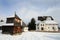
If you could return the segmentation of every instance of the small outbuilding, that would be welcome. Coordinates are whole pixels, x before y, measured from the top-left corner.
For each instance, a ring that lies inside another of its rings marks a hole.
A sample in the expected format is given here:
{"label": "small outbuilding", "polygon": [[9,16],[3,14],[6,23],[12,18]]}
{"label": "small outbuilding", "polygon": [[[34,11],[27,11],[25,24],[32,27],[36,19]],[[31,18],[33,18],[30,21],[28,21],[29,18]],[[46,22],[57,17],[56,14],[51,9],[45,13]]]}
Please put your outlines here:
{"label": "small outbuilding", "polygon": [[27,32],[28,31],[28,27],[22,20],[22,26],[23,30],[22,28],[23,32]]}

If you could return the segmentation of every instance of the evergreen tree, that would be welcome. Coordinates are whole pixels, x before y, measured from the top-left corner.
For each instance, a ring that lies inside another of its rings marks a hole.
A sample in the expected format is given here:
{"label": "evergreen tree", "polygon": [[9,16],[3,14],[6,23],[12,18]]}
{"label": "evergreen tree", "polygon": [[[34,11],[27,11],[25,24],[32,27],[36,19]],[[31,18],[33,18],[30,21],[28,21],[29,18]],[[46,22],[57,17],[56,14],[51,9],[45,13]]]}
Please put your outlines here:
{"label": "evergreen tree", "polygon": [[32,18],[30,23],[28,24],[29,30],[35,30],[36,28],[35,20],[36,19]]}

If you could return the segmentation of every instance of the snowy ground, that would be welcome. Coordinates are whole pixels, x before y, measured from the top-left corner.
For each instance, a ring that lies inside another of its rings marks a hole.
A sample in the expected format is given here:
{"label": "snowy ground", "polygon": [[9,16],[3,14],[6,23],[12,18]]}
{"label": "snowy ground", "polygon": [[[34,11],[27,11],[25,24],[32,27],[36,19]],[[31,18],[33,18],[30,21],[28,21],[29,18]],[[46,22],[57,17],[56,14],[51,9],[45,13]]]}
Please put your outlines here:
{"label": "snowy ground", "polygon": [[20,35],[15,35],[3,34],[0,33],[0,40],[60,40],[60,33],[52,33],[40,32],[24,32]]}

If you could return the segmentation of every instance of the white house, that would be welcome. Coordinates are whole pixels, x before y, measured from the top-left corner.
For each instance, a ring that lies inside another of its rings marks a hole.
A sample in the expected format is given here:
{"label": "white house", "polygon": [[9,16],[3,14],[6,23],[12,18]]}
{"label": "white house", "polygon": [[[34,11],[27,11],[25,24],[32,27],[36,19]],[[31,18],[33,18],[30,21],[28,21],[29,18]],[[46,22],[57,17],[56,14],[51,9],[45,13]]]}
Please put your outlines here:
{"label": "white house", "polygon": [[[58,23],[53,20],[52,20],[50,16],[45,16],[47,17],[42,17],[46,19],[42,21],[40,20],[39,22],[36,26],[36,31],[58,31]],[[41,18],[41,17],[40,16],[40,18]]]}

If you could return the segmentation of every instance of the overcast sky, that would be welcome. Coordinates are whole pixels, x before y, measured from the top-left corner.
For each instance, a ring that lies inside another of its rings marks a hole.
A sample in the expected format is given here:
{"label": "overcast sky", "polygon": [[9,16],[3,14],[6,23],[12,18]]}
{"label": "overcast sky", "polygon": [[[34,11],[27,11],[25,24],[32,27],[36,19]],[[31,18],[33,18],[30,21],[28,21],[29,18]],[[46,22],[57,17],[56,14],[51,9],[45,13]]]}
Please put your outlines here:
{"label": "overcast sky", "polygon": [[52,16],[59,24],[60,22],[60,0],[0,0],[0,18],[1,16],[5,17],[13,15],[16,10],[16,13],[21,19],[25,21],[25,23],[28,23],[33,16],[36,20],[38,16],[48,16],[46,15]]}

